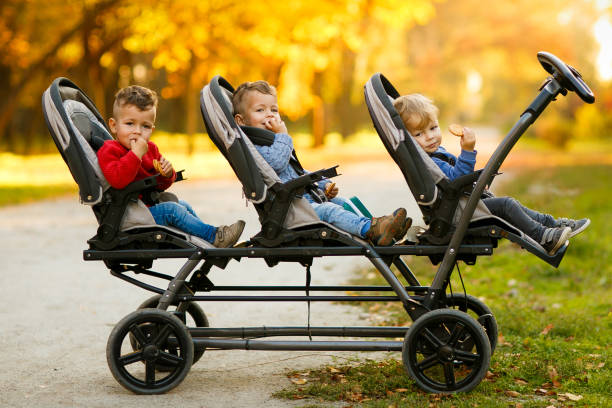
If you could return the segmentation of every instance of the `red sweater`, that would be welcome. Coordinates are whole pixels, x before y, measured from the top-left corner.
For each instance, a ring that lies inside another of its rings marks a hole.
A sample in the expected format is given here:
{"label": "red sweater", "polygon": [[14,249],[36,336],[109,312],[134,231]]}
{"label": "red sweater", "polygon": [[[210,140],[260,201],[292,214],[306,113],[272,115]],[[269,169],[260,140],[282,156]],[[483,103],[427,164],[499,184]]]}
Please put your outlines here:
{"label": "red sweater", "polygon": [[[105,177],[111,186],[117,189],[122,189],[132,182],[152,176],[157,173],[153,166],[153,159],[159,160],[161,156],[157,147],[153,142],[148,141],[148,152],[140,159],[130,150],[121,145],[117,140],[107,140],[97,153],[98,161],[101,169]],[[172,176],[168,178],[160,175],[157,179],[158,183],[157,188],[162,191],[170,187],[176,177],[174,170]]]}

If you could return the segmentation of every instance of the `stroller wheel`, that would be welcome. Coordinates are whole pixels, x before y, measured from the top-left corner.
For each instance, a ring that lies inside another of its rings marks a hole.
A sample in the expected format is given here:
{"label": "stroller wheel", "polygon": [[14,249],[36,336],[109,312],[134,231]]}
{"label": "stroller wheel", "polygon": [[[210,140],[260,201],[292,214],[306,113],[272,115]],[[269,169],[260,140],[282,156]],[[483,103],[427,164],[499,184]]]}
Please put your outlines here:
{"label": "stroller wheel", "polygon": [[492,312],[486,304],[477,298],[473,296],[460,293],[453,293],[452,295],[448,294],[446,298],[446,307],[459,310],[472,316],[482,325],[489,339],[492,355],[496,348],[498,337],[498,327],[495,317]]}
{"label": "stroller wheel", "polygon": [[405,336],[402,353],[403,362],[406,369],[419,387],[428,392],[446,394],[460,392],[468,392],[477,386],[485,376],[489,366],[491,354],[489,340],[482,326],[473,318],[467,314],[457,310],[447,309],[438,309],[424,314],[413,323]]}
{"label": "stroller wheel", "polygon": [[[187,306],[185,312],[176,312],[176,310],[167,310],[172,313],[173,313],[188,327],[209,327],[209,322],[205,313],[197,303],[193,302],[186,302]],[[162,295],[154,295],[142,303],[137,309],[153,308],[156,307]],[[205,349],[194,349],[193,364],[194,364],[201,358],[205,351]],[[130,333],[130,343],[132,346],[133,350],[137,350],[139,346],[134,335]],[[163,364],[159,364],[156,370],[163,371],[170,371],[174,368],[171,366],[164,366]],[[169,347],[166,351],[177,356],[177,347]],[[179,305],[179,301],[175,301],[171,304],[175,307]]]}
{"label": "stroller wheel", "polygon": [[[190,333],[182,322],[175,316],[168,312],[156,309],[142,309],[131,313],[122,319],[114,328],[109,337],[107,345],[107,362],[114,377],[123,387],[137,394],[162,394],[172,389],[182,382],[192,365],[194,345]],[[137,349],[133,349],[129,339],[130,335],[136,338]],[[172,369],[163,371],[157,370],[159,366]],[[176,354],[168,353],[168,349],[176,350]]]}

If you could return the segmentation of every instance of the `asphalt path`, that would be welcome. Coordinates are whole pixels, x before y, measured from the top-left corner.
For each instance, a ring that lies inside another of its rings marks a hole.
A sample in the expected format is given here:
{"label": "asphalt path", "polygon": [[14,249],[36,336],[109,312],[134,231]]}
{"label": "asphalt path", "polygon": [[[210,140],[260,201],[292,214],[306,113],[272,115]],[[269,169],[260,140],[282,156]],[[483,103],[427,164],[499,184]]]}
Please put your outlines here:
{"label": "asphalt path", "polygon": [[[135,395],[122,387],[114,380],[107,365],[105,351],[108,337],[115,324],[152,294],[113,277],[101,262],[84,262],[81,253],[87,247],[86,240],[95,234],[97,225],[91,209],[80,204],[76,195],[24,205],[0,208],[0,243],[2,306],[0,310],[0,356],[4,369],[0,371],[0,407],[141,407],[162,406],[199,407],[258,406],[279,407],[301,405],[305,402],[280,400],[270,397],[273,392],[290,384],[286,374],[287,370],[312,368],[327,364],[340,364],[347,358],[367,358],[373,354],[347,352],[209,351],[192,367],[184,382],[167,394],[154,396]],[[339,168],[343,175],[335,179],[343,196],[358,195],[375,215],[388,214],[398,207],[414,205],[403,177],[390,157],[388,161],[356,163]],[[187,181],[173,185],[172,190],[191,203],[203,220],[216,225],[230,223],[241,217],[247,221],[244,238],[260,231],[255,209],[245,203],[238,180],[231,177],[225,180],[203,181]],[[304,325],[308,316],[305,303],[252,302],[244,303],[201,302],[212,325],[219,327],[274,325]],[[244,259],[240,262],[232,261],[225,270],[213,269],[210,276],[215,284],[305,284],[305,269],[298,264],[282,263],[270,269],[262,260]],[[312,270],[312,284],[346,284],[355,274],[355,269],[369,266],[367,259],[351,257],[330,257],[315,260]],[[371,325],[374,318],[355,306],[316,302],[311,305],[311,325]],[[184,261],[180,259],[156,261],[154,270],[174,275]]]}

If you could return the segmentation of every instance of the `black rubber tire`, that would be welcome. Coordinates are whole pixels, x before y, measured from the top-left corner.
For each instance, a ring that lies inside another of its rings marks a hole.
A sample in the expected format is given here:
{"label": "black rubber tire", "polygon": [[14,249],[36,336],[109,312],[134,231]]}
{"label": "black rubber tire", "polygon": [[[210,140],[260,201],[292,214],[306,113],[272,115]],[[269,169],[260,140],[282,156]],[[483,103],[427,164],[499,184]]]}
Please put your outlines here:
{"label": "black rubber tire", "polygon": [[[489,340],[481,324],[464,312],[451,309],[439,309],[425,313],[412,324],[405,337],[402,352],[403,362],[406,370],[420,388],[431,393],[447,394],[470,391],[478,385],[485,376],[489,368],[491,353]],[[471,342],[473,347],[467,351],[462,343],[466,341]]]}
{"label": "black rubber tire", "polygon": [[498,326],[494,314],[486,304],[477,298],[471,295],[467,295],[467,297],[462,293],[454,293],[452,295],[447,293],[446,302],[446,307],[456,309],[469,314],[477,320],[483,327],[489,339],[492,355],[495,351],[498,339]]}
{"label": "black rubber tire", "polygon": [[[164,394],[181,383],[192,366],[194,345],[190,333],[182,322],[170,312],[150,308],[135,311],[124,317],[114,328],[109,337],[107,345],[107,360],[110,370],[114,377],[123,387],[137,394]],[[172,347],[178,351],[176,355],[166,352],[168,339],[172,336],[176,341],[178,346]],[[140,348],[133,350],[127,338],[131,334],[136,337]],[[173,368],[169,371],[163,371],[157,370],[157,365]],[[144,362],[144,373],[141,372],[142,364],[133,364]]]}
{"label": "black rubber tire", "polygon": [[[189,303],[185,312],[191,319],[191,321],[187,321],[187,315],[183,323],[188,327],[210,327],[209,322],[205,313],[201,307],[196,302],[186,302]],[[159,302],[161,295],[154,295],[143,302],[137,309],[155,308]],[[206,349],[194,349],[194,355],[192,364],[195,364],[203,355]],[[138,346],[134,337],[130,335],[130,340],[133,348],[136,349]],[[174,301],[171,306],[178,306],[179,301]],[[159,365],[158,370],[163,371],[164,369],[163,365]],[[167,368],[172,370],[172,367]],[[192,322],[194,326],[191,325]],[[184,319],[178,318],[182,320]]]}

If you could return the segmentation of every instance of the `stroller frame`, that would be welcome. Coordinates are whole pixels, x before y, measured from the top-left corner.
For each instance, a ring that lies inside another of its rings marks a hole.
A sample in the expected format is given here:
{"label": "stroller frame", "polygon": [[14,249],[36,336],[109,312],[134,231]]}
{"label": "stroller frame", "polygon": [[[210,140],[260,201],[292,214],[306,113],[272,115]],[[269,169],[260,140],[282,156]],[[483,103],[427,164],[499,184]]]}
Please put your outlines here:
{"label": "stroller frame", "polygon": [[[551,54],[540,52],[537,58],[550,74],[537,96],[500,144],[477,179],[466,181],[462,187],[475,185],[460,220],[447,243],[434,245],[398,244],[387,247],[374,246],[326,225],[288,230],[281,228],[288,209],[287,198],[302,192],[305,185],[337,174],[335,167],[307,174],[282,185],[272,185],[277,204],[265,210],[255,202],[262,222],[262,231],[247,242],[232,248],[204,248],[185,241],[174,233],[163,230],[146,232],[147,246],[133,246],[135,236],[119,232],[122,209],[89,242],[91,248],[83,251],[85,261],[103,261],[113,276],[156,294],[117,323],[108,340],[107,358],[112,374],[122,386],[138,394],[163,394],[182,382],[191,367],[207,349],[354,351],[402,351],[404,365],[419,387],[429,392],[442,393],[466,392],[477,386],[487,372],[491,355],[497,341],[497,327],[494,316],[485,304],[470,295],[447,296],[446,291],[455,264],[460,260],[473,265],[479,255],[491,255],[500,237],[510,238],[556,267],[568,246],[563,247],[556,256],[550,257],[511,231],[492,225],[469,227],[470,219],[480,196],[522,134],[556,96],[574,90],[585,102],[592,103],[595,97],[576,71]],[[211,328],[206,317],[195,301],[331,302],[400,301],[414,322],[411,327],[322,327],[300,326]],[[307,285],[215,286],[207,276],[213,266],[224,269],[231,259],[264,258],[270,267],[279,262],[298,262],[307,268]],[[309,286],[310,268],[315,258],[329,256],[365,256],[383,276],[390,286],[339,285],[335,286]],[[422,286],[401,255],[428,256],[439,265],[431,286]],[[401,341],[337,340],[333,341],[257,340],[252,339],[279,336],[323,336],[375,338],[405,338]],[[174,277],[150,270],[154,260],[163,258],[187,259]],[[264,291],[306,292],[306,295],[210,295],[211,292]],[[166,288],[154,286],[128,274],[130,272],[169,281]],[[210,83],[213,93],[221,88],[233,91],[230,84],[218,75]],[[255,170],[229,161],[241,181]],[[127,188],[125,194],[137,195],[140,189],[152,187],[149,179]],[[312,295],[308,292],[333,292],[350,291],[369,293],[357,296],[333,295]],[[127,369],[138,361],[145,364],[144,374],[134,374]],[[443,372],[439,377],[426,372],[431,366],[439,366]],[[477,234],[481,238],[469,243],[463,242],[468,232]],[[202,109],[207,130],[212,137],[209,113]],[[246,197],[255,197],[260,191],[245,186]],[[129,339],[133,351],[126,353],[122,352],[122,344]],[[186,315],[196,320],[196,327],[185,327]],[[460,367],[469,372],[459,379],[454,367]],[[402,283],[390,268],[393,264],[407,284]],[[393,295],[372,295],[371,292],[393,292]],[[129,199],[122,196],[118,199],[124,206]],[[472,310],[478,317],[477,321],[466,312]],[[53,126],[47,118],[50,133],[54,135]],[[222,152],[229,159],[227,152],[213,139]],[[100,245],[104,231],[106,245]],[[447,308],[458,305],[461,311]]]}

